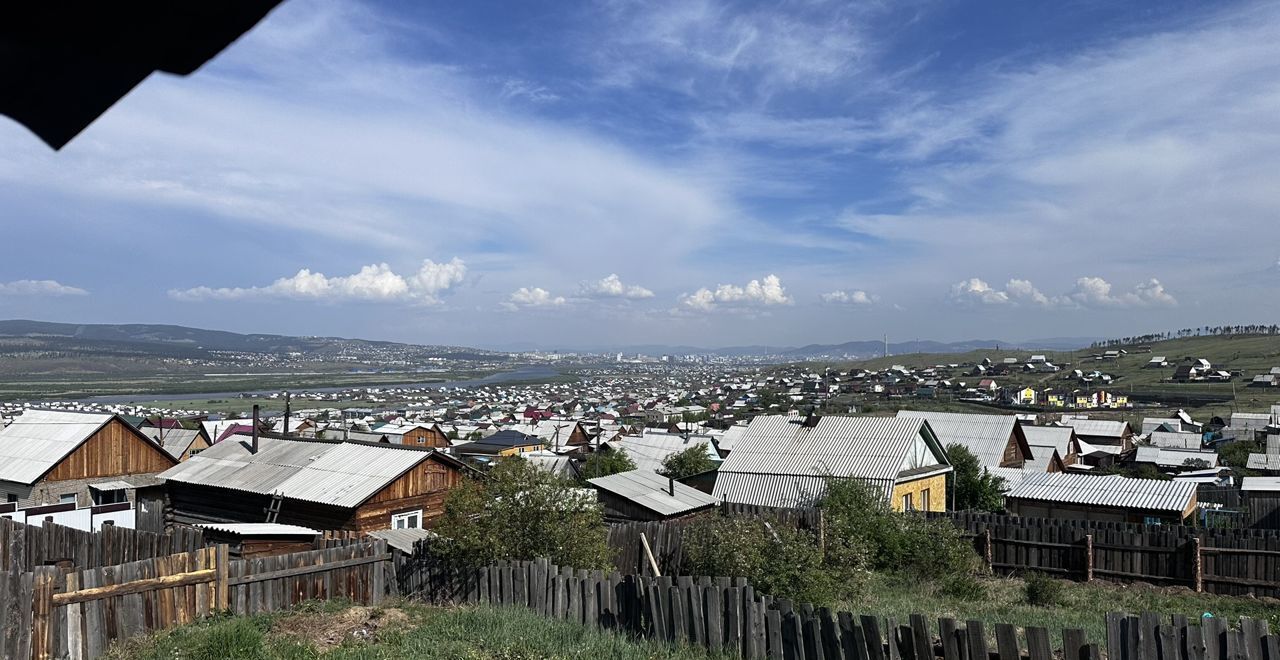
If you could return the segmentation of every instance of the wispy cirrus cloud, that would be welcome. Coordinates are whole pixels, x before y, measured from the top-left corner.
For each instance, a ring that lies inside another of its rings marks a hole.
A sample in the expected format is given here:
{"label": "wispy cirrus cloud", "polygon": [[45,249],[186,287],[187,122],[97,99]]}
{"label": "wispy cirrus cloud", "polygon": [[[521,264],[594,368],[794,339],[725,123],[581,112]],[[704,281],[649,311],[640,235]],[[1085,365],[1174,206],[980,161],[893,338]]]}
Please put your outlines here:
{"label": "wispy cirrus cloud", "polygon": [[63,284],[55,280],[39,280],[24,279],[7,282],[0,282],[0,296],[83,296],[89,294],[86,290],[81,288]]}
{"label": "wispy cirrus cloud", "polygon": [[344,301],[409,302],[432,305],[442,303],[441,296],[463,281],[467,270],[463,260],[455,258],[448,262],[437,263],[429,259],[424,261],[418,271],[406,276],[395,273],[386,263],[368,265],[352,275],[331,277],[304,268],[292,276],[278,279],[268,285],[247,287],[211,287],[205,286],[169,291],[170,298],[181,301],[238,300],[274,298],[336,302]]}

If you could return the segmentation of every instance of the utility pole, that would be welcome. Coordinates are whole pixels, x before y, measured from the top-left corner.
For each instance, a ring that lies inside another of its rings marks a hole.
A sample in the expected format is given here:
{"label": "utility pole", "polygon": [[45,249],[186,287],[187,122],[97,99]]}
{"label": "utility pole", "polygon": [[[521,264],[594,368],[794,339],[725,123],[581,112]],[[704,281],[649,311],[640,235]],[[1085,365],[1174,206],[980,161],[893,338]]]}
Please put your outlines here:
{"label": "utility pole", "polygon": [[290,406],[290,393],[286,391],[285,394],[285,401],[284,422],[283,435],[287,437],[289,434]]}

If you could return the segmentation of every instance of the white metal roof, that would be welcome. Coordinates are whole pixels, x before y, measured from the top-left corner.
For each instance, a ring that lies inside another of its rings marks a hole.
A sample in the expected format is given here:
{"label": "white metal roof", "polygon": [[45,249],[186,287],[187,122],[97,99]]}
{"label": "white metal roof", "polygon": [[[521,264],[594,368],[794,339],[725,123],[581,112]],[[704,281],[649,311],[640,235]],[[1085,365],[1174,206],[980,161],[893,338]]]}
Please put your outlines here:
{"label": "white metal roof", "polygon": [[113,414],[36,410],[27,410],[0,432],[0,480],[30,485],[56,465],[112,419]]}
{"label": "white metal roof", "polygon": [[410,469],[432,456],[432,452],[401,448],[396,445],[374,445],[260,438],[258,454],[252,454],[249,441],[230,439],[205,450],[161,474],[161,478],[174,481],[225,488],[263,494],[278,494],[289,498],[349,508],[356,507]]}
{"label": "white metal roof", "polygon": [[1007,498],[1022,499],[1145,510],[1172,511],[1180,513],[1188,508],[1196,491],[1196,484],[1187,482],[1064,473],[1027,474],[1020,483],[1005,494]]}
{"label": "white metal roof", "polygon": [[309,528],[293,525],[273,523],[207,523],[194,525],[197,527],[230,533],[242,536],[294,536],[317,535],[321,533]]}
{"label": "white metal roof", "polygon": [[1264,470],[1280,470],[1280,454],[1264,453],[1249,453],[1246,465],[1247,469]]}
{"label": "white metal roof", "polygon": [[1241,490],[1254,492],[1269,491],[1273,492],[1280,491],[1280,477],[1244,477],[1242,480]]}
{"label": "white metal roof", "polygon": [[713,445],[712,437],[694,435],[686,436],[678,434],[646,432],[641,436],[621,436],[606,443],[612,449],[623,448],[638,468],[656,472],[662,468],[662,463],[670,456],[698,445],[703,445],[708,458],[718,464],[721,460]]}
{"label": "white metal roof", "polygon": [[1200,433],[1177,432],[1152,431],[1148,437],[1151,444],[1159,447],[1183,449],[1199,449],[1202,445],[1202,437]]}
{"label": "white metal roof", "polygon": [[166,452],[178,460],[189,449],[200,434],[199,430],[177,429],[164,429],[162,434],[160,429],[156,427],[148,427],[139,430],[145,435],[158,443],[162,444]]}
{"label": "white metal roof", "polygon": [[1136,450],[1134,460],[1138,462],[1153,463],[1161,467],[1179,467],[1185,465],[1186,461],[1191,460],[1202,461],[1206,463],[1206,467],[1212,468],[1218,465],[1218,453],[1211,451],[1203,451],[1198,448],[1194,449],[1172,448],[1156,446],[1138,446]]}
{"label": "white metal roof", "polygon": [[1074,428],[1078,436],[1114,438],[1118,440],[1122,438],[1126,429],[1126,422],[1122,421],[1074,418],[1064,415],[1061,423]]}
{"label": "white metal roof", "polygon": [[962,444],[977,457],[982,465],[989,467],[999,467],[1003,459],[1004,453],[1018,419],[1013,415],[980,414],[901,410],[897,414],[899,418],[927,419],[930,426],[944,447],[953,444]]}
{"label": "white metal roof", "polygon": [[[719,501],[714,497],[682,483],[671,480],[646,469],[638,469],[597,478],[589,479],[588,483],[601,490],[612,493],[663,516],[672,516],[715,505]],[[674,495],[670,494],[668,488],[674,489]]]}

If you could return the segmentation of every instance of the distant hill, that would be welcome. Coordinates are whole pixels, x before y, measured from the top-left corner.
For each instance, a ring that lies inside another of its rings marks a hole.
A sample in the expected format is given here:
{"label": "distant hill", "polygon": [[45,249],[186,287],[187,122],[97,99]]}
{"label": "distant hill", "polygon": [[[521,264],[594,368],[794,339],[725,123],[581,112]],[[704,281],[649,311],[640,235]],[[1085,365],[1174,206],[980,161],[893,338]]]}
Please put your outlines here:
{"label": "distant hill", "polygon": [[[229,351],[276,354],[297,353],[320,355],[337,355],[345,350],[408,347],[415,345],[334,337],[298,337],[269,334],[246,334],[162,324],[76,324],[23,320],[1,320],[0,325],[0,338],[23,338],[30,349],[31,344],[62,348],[73,345],[84,351],[91,351],[96,346],[109,353],[153,353],[159,356],[177,356],[200,355],[212,351]],[[459,357],[473,355],[480,357],[499,355],[494,352],[468,348],[444,346],[415,346],[428,353]]]}

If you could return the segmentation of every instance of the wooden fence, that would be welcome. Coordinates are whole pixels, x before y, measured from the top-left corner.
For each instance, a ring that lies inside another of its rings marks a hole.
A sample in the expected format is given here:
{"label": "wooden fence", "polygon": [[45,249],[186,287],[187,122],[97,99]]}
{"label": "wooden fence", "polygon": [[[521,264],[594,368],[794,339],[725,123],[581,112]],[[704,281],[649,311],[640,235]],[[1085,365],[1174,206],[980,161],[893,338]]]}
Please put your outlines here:
{"label": "wooden fence", "polygon": [[161,534],[105,525],[96,532],[85,531],[46,522],[40,526],[17,523],[0,517],[0,565],[10,572],[31,571],[41,566],[58,565],[68,568],[85,568],[121,564],[138,560],[196,551],[204,546],[203,532],[194,528],[179,528],[169,533]]}
{"label": "wooden fence", "polygon": [[545,561],[507,562],[465,571],[409,561],[399,564],[403,593],[434,604],[459,603],[527,607],[542,615],[680,645],[689,645],[750,659],[813,660],[1098,660],[1104,656],[1110,660],[1280,660],[1280,637],[1270,634],[1267,622],[1243,618],[1234,631],[1221,619],[1190,620],[1178,616],[1109,614],[1105,640],[1089,641],[1082,629],[1061,630],[1056,642],[1047,628],[1028,627],[1021,632],[1012,624],[997,624],[990,630],[981,622],[940,618],[935,625],[921,615],[912,615],[903,621],[838,612],[760,595],[742,578],[653,577],[558,567]]}
{"label": "wooden fence", "polygon": [[1159,526],[1091,521],[1047,519],[962,512],[930,515],[949,519],[975,539],[975,547],[996,572],[1038,571],[1073,579],[1088,580],[1098,578],[1120,581],[1144,581],[1164,585],[1181,585],[1218,594],[1280,597],[1280,534],[1258,530],[1222,530],[1175,526]]}
{"label": "wooden fence", "polygon": [[184,624],[219,611],[253,614],[283,610],[307,600],[341,598],[365,604],[380,604],[395,587],[391,557],[384,540],[341,543],[339,539],[328,539],[323,549],[257,559],[231,560],[226,545],[111,566],[71,572],[56,566],[38,567],[35,571],[0,575],[0,607],[5,625],[0,640],[0,657],[40,660],[51,658],[91,659],[100,656],[112,641]]}

